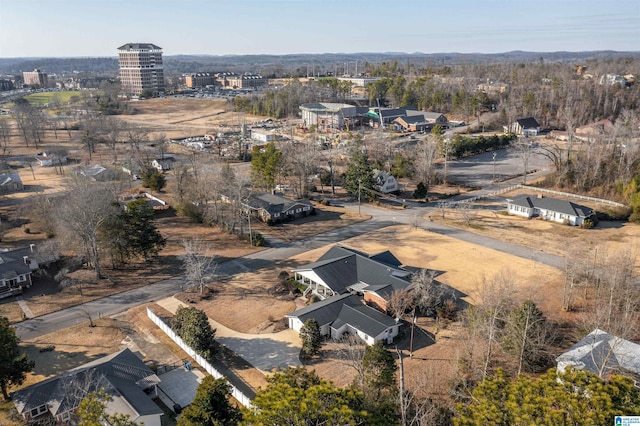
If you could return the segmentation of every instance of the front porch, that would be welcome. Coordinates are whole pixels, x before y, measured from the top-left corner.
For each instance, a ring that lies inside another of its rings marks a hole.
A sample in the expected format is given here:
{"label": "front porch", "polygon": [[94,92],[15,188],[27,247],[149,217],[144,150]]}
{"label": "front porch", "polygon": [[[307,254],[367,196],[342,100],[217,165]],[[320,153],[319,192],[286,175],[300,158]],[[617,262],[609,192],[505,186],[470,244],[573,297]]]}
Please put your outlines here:
{"label": "front porch", "polygon": [[298,282],[307,287],[303,293],[303,296],[307,297],[311,293],[313,293],[323,300],[328,297],[334,296],[336,294],[332,290],[323,283],[319,282],[308,277],[299,272],[295,272],[294,279]]}

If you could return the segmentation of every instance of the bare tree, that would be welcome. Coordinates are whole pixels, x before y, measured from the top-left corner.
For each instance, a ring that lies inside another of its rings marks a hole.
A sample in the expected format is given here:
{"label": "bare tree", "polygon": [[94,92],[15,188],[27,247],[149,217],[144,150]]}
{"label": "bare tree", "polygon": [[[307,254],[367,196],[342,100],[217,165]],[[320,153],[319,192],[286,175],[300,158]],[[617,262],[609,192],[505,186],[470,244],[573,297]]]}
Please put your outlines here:
{"label": "bare tree", "polygon": [[529,162],[531,154],[532,142],[528,137],[519,137],[516,142],[512,144],[517,154],[520,158],[522,162],[523,168],[523,184],[526,184],[527,175],[529,171]]}
{"label": "bare tree", "polygon": [[417,179],[424,184],[428,191],[431,185],[434,174],[434,166],[438,151],[437,146],[437,142],[431,134],[430,136],[418,142],[418,145],[415,154],[414,161],[414,165]]}
{"label": "bare tree", "polygon": [[338,362],[356,371],[356,385],[361,386],[364,382],[364,374],[363,359],[366,348],[366,344],[360,339],[358,337],[348,333],[345,333],[341,338],[327,343],[326,346],[336,353],[336,358]]}
{"label": "bare tree", "polygon": [[401,319],[410,308],[414,307],[414,296],[412,292],[407,290],[395,290],[391,295],[387,303],[387,307],[390,312],[394,315],[396,319]]}
{"label": "bare tree", "polygon": [[8,155],[8,146],[10,138],[12,133],[12,129],[10,124],[8,120],[4,117],[0,117],[0,148],[2,151],[2,155],[4,156]]}
{"label": "bare tree", "polygon": [[215,257],[210,246],[200,239],[183,240],[183,246],[185,250],[185,254],[181,256],[183,263],[183,268],[185,272],[185,279],[188,285],[198,288],[200,295],[204,293],[207,275],[215,270]]}
{"label": "bare tree", "polygon": [[99,241],[99,233],[101,228],[110,216],[118,211],[113,202],[116,198],[103,186],[82,178],[76,178],[71,181],[70,190],[63,199],[59,200],[57,207],[57,216],[59,234],[65,236],[71,247],[74,241],[80,242],[88,263],[95,271],[97,278],[102,278],[102,272],[100,260]]}

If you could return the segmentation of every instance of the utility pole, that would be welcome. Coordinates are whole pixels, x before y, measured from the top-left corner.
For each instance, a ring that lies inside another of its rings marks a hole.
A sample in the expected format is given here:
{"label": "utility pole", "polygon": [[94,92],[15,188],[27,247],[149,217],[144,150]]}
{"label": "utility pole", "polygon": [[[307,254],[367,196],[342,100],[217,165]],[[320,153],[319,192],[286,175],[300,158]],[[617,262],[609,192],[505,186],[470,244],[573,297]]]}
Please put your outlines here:
{"label": "utility pole", "polygon": [[444,143],[445,150],[444,155],[445,159],[444,166],[444,184],[447,184],[447,172],[448,156],[449,152],[450,140],[445,138]]}
{"label": "utility pole", "polygon": [[361,211],[361,180],[359,177],[358,182],[358,214],[360,217]]}
{"label": "utility pole", "polygon": [[405,388],[404,379],[403,360],[402,353],[396,346],[396,350],[399,358],[399,374],[400,390],[399,394],[400,399],[401,419],[401,425],[404,426],[406,425],[406,419],[405,396]]}
{"label": "utility pole", "polygon": [[249,229],[250,245],[253,246],[252,232],[251,223],[251,209],[249,208],[247,212],[248,222]]}
{"label": "utility pole", "polygon": [[493,177],[492,182],[495,183],[496,181],[496,176],[495,178],[496,172],[496,159],[497,153],[495,152],[493,152]]}
{"label": "utility pole", "polygon": [[414,307],[412,314],[411,334],[410,339],[410,358],[412,358],[413,352],[414,331],[414,330],[416,322],[416,316],[415,309]]}
{"label": "utility pole", "polygon": [[333,163],[331,159],[330,159],[328,163],[330,168],[330,174],[331,186],[332,194],[335,195],[335,191],[333,173]]}

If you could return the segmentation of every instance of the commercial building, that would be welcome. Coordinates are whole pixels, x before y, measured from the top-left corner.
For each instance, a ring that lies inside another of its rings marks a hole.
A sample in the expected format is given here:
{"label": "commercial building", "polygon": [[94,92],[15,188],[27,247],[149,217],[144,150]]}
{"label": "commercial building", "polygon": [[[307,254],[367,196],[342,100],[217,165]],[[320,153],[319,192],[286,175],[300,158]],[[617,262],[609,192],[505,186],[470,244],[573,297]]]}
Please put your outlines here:
{"label": "commercial building", "polygon": [[185,75],[185,83],[186,87],[191,88],[196,88],[210,86],[219,85],[217,78],[217,73],[205,72],[195,73]]}
{"label": "commercial building", "polygon": [[154,93],[163,92],[165,87],[162,57],[162,48],[153,44],[147,43],[128,43],[118,48],[119,57],[120,77],[123,92],[127,94],[139,95],[144,91],[148,89]]}
{"label": "commercial building", "polygon": [[31,72],[23,72],[23,76],[24,84],[34,86],[46,87],[48,83],[48,75],[40,70],[36,69]]}

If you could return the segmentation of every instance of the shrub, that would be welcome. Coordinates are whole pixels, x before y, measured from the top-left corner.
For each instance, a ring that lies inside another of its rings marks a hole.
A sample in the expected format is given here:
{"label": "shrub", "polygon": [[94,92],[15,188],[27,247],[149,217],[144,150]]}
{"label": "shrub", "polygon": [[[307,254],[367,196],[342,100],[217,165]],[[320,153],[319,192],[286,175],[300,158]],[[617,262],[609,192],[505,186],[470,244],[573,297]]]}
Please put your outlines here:
{"label": "shrub", "polygon": [[580,227],[584,229],[592,229],[595,225],[594,221],[590,219],[585,219],[581,225]]}
{"label": "shrub", "polygon": [[262,247],[266,245],[266,241],[262,234],[256,231],[253,231],[251,236],[251,240],[250,242],[252,246],[258,247]]}
{"label": "shrub", "polygon": [[185,202],[179,203],[175,206],[176,213],[180,216],[188,217],[192,221],[196,223],[203,223],[203,218],[202,213],[199,207],[195,206],[193,203]]}
{"label": "shrub", "polygon": [[24,233],[29,234],[31,233],[31,231],[29,227],[25,227],[24,229]]}

